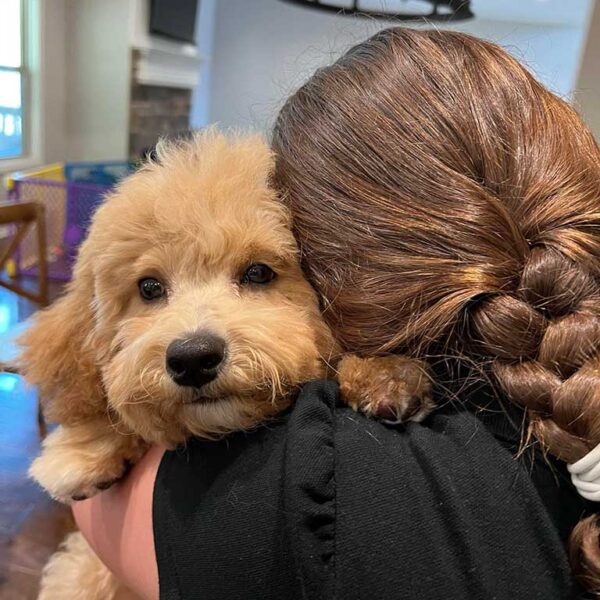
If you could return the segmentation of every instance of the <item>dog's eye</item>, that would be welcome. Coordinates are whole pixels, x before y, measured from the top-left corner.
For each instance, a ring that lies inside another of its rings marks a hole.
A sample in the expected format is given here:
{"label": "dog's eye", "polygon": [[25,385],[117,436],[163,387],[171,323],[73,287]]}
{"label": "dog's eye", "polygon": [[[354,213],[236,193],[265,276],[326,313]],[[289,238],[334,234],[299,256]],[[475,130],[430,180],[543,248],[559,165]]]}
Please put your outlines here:
{"label": "dog's eye", "polygon": [[248,266],[241,279],[241,284],[247,284],[251,283],[258,284],[265,284],[271,281],[276,277],[276,273],[268,266],[264,264],[259,263]]}
{"label": "dog's eye", "polygon": [[149,301],[155,300],[164,296],[166,292],[163,284],[158,280],[154,278],[144,278],[139,281],[138,284],[140,294],[143,299]]}

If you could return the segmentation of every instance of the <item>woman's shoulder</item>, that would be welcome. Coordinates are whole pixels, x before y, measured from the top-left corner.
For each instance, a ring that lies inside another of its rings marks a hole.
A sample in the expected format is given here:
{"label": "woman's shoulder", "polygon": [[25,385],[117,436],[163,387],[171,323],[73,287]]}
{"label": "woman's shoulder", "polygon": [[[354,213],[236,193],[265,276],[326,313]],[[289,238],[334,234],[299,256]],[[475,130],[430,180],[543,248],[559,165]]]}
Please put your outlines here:
{"label": "woman's shoulder", "polygon": [[[542,520],[548,518],[532,480],[528,466],[515,459],[514,453],[496,438],[482,420],[474,412],[457,404],[433,413],[422,423],[409,422],[403,425],[387,425],[357,413],[340,403],[338,385],[331,381],[316,381],[306,384],[286,423],[285,445],[288,477],[303,479],[309,473],[315,473],[317,466],[326,461],[336,481],[337,504],[367,502],[373,507],[373,515],[386,513],[392,507],[402,506],[404,510],[397,520],[410,521],[412,515],[420,521],[427,518],[441,526],[449,524],[462,513],[475,522],[485,522],[489,533],[494,523],[503,529],[520,516],[534,529],[543,523],[534,521],[539,515]],[[554,527],[548,527],[552,539]]]}
{"label": "woman's shoulder", "polygon": [[[290,497],[297,500],[304,497],[306,513],[312,499],[313,511],[320,507],[318,500],[334,488],[335,520],[335,551],[340,557],[336,569],[340,581],[344,581],[348,592],[362,578],[375,576],[383,591],[398,582],[393,564],[402,565],[404,581],[411,589],[410,598],[490,598],[490,589],[504,589],[514,598],[568,598],[572,594],[570,572],[561,540],[532,482],[529,472],[471,411],[456,406],[434,413],[424,422],[391,427],[367,418],[339,404],[337,385],[331,382],[311,382],[304,389],[290,418],[288,452],[297,458],[290,463],[289,478],[297,484]],[[318,465],[323,456],[330,456],[331,488],[324,484],[327,471],[306,474],[303,464]],[[529,575],[524,576],[520,568],[526,558]],[[308,486],[306,478],[315,477]],[[314,447],[318,439],[322,448]]]}
{"label": "woman's shoulder", "polygon": [[326,448],[330,448],[335,457],[335,468],[341,477],[351,473],[360,474],[356,481],[365,482],[387,476],[392,480],[400,477],[405,481],[416,481],[406,493],[432,491],[431,481],[435,481],[437,492],[450,488],[465,487],[465,493],[474,491],[478,488],[493,489],[495,493],[504,485],[514,490],[518,487],[515,478],[522,479],[527,488],[531,483],[527,470],[523,469],[506,443],[501,443],[482,419],[462,404],[443,402],[444,407],[428,416],[424,422],[393,425],[371,419],[350,409],[340,401],[339,388],[335,382],[322,380],[307,383],[285,422],[285,442],[297,468],[304,462],[310,462],[309,454],[327,454]]}
{"label": "woman's shoulder", "polygon": [[[253,597],[245,581],[241,589],[235,579],[225,583],[218,573],[241,564],[251,565],[269,581],[270,595],[260,597],[296,597],[288,591],[293,584],[309,598],[545,598],[572,598],[570,574],[562,543],[527,473],[476,417],[468,411],[439,411],[423,422],[394,428],[368,419],[340,404],[337,384],[328,380],[306,383],[294,406],[280,419],[250,434],[236,434],[216,444],[196,441],[184,452],[168,454],[159,472],[155,497],[155,528],[162,586],[174,582],[171,575],[163,576],[164,564],[194,546],[195,570],[178,577],[193,577],[179,584],[186,591],[202,580],[202,590],[222,590],[217,598]],[[209,549],[230,543],[233,554],[227,558],[219,554],[219,569],[215,571],[214,554]]]}

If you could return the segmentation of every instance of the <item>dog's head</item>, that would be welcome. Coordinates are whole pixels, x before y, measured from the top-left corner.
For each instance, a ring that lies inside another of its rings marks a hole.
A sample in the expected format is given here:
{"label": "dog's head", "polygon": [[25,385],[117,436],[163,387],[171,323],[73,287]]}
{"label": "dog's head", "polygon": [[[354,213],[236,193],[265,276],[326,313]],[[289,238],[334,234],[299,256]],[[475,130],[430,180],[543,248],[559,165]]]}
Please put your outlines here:
{"label": "dog's head", "polygon": [[269,149],[259,138],[230,138],[210,131],[184,143],[159,148],[158,158],[119,185],[95,215],[88,238],[81,247],[73,279],[65,296],[39,315],[23,338],[22,368],[48,402],[51,416],[66,423],[107,410],[125,427],[151,441],[174,443],[191,434],[211,436],[251,426],[281,408],[298,382],[323,375],[323,365],[332,349],[331,337],[320,316],[316,296],[301,272],[287,212],[268,185],[272,159]]}

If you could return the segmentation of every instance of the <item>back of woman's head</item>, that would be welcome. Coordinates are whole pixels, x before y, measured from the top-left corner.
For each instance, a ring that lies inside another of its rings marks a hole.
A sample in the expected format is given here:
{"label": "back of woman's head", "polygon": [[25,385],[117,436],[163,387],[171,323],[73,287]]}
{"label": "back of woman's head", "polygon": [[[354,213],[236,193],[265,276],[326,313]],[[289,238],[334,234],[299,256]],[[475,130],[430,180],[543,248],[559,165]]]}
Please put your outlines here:
{"label": "back of woman's head", "polygon": [[[459,33],[394,28],[383,31],[353,48],[335,64],[317,72],[283,107],[275,127],[273,143],[278,158],[275,179],[291,208],[307,274],[322,297],[326,317],[344,347],[354,352],[374,353],[451,347],[490,368],[509,398],[527,408],[531,429],[547,451],[572,464],[600,443],[600,150],[574,110],[539,84],[520,64],[497,46]],[[579,576],[592,588],[600,591],[600,544],[594,519],[580,522],[572,538],[572,559]]]}

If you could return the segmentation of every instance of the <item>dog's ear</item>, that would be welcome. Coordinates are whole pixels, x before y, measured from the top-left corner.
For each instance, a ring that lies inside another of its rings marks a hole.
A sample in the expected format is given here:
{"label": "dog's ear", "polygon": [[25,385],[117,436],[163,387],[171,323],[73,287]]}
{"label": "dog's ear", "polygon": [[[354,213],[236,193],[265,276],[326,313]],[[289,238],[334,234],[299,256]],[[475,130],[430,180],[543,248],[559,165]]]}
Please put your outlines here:
{"label": "dog's ear", "polygon": [[18,341],[22,349],[17,366],[28,382],[38,386],[41,400],[48,418],[64,424],[72,423],[104,411],[106,403],[96,359],[96,350],[93,337],[94,317],[93,312],[94,284],[91,263],[82,252],[76,266],[74,279],[69,285],[65,295],[48,308],[41,311],[34,316],[31,325]]}

